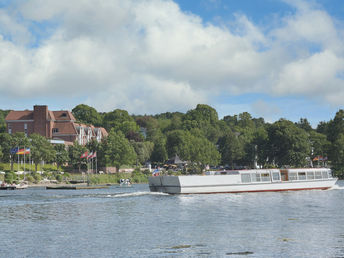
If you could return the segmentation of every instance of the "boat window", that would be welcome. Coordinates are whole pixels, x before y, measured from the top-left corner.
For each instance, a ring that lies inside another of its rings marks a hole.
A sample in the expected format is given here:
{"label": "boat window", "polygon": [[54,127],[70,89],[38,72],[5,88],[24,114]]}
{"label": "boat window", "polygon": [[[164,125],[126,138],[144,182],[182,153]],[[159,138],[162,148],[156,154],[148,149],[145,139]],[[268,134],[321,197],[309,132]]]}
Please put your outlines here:
{"label": "boat window", "polygon": [[279,172],[273,172],[272,175],[274,181],[276,181],[280,180],[280,176]]}
{"label": "boat window", "polygon": [[322,174],[322,178],[327,179],[328,177],[328,173],[325,171],[323,171]]}
{"label": "boat window", "polygon": [[222,175],[226,175],[228,173],[225,171],[221,171],[220,174]]}
{"label": "boat window", "polygon": [[265,173],[261,174],[261,181],[270,181],[270,174],[268,173]]}
{"label": "boat window", "polygon": [[298,179],[301,180],[306,180],[306,173],[304,172],[298,172]]}
{"label": "boat window", "polygon": [[251,179],[250,174],[241,174],[241,177],[242,183],[250,183],[251,181]]}
{"label": "boat window", "polygon": [[289,179],[290,181],[297,180],[297,173],[295,172],[289,172]]}
{"label": "boat window", "polygon": [[314,172],[307,172],[307,179],[309,180],[313,180],[314,178]]}
{"label": "boat window", "polygon": [[321,172],[315,172],[315,179],[322,179],[322,177]]}
{"label": "boat window", "polygon": [[252,182],[259,182],[260,180],[260,175],[255,173],[251,173],[251,178]]}

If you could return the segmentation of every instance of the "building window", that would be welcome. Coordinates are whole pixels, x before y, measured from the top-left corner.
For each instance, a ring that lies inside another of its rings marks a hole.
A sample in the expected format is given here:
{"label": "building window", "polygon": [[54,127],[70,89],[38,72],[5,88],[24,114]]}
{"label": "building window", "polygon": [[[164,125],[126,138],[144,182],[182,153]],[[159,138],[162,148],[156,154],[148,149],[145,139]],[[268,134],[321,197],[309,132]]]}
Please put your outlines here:
{"label": "building window", "polygon": [[25,122],[24,127],[24,131],[26,138],[28,135],[27,125]]}
{"label": "building window", "polygon": [[61,117],[67,117],[67,113],[62,113]]}
{"label": "building window", "polygon": [[8,123],[8,133],[11,134],[12,132],[12,127],[10,123]]}
{"label": "building window", "polygon": [[58,133],[59,132],[58,128],[53,128],[52,131],[52,133]]}

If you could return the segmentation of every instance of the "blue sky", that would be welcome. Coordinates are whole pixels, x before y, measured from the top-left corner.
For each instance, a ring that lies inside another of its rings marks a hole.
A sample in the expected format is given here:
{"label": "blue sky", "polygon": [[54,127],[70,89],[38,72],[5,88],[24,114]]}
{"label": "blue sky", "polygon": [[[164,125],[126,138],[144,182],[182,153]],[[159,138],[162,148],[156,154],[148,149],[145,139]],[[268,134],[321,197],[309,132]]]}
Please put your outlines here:
{"label": "blue sky", "polygon": [[153,0],[103,1],[85,0],[82,5],[66,0],[0,0],[0,109],[31,109],[34,104],[48,104],[50,109],[71,109],[78,104],[84,103],[94,107],[99,111],[108,111],[118,108],[125,109],[134,114],[152,114],[169,111],[185,112],[200,103],[208,104],[217,109],[220,117],[246,112],[271,122],[281,118],[297,121],[305,116],[315,127],[319,121],[329,121],[344,104],[344,2],[339,0],[315,0],[311,1],[293,0],[240,0]]}

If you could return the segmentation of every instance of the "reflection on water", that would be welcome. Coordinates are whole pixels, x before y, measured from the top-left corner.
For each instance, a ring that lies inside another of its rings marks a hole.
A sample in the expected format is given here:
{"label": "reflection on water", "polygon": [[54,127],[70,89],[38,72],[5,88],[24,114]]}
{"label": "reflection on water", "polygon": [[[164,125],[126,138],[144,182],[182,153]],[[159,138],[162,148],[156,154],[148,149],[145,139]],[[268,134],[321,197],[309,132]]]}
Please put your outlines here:
{"label": "reflection on water", "polygon": [[107,257],[225,257],[344,257],[344,226],[342,212],[344,205],[344,184],[340,181],[334,190],[269,193],[186,195],[171,195],[159,193],[150,193],[147,185],[135,185],[131,188],[118,188],[83,190],[58,190],[30,189],[19,191],[3,191],[0,197],[1,256],[6,257],[24,256],[35,257],[92,257],[96,256]]}

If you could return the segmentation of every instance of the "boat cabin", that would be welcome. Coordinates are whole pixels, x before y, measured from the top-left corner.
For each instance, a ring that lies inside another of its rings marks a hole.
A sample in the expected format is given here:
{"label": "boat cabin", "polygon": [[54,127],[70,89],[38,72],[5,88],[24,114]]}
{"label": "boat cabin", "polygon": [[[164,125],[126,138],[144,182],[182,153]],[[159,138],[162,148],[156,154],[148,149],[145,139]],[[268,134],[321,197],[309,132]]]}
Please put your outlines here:
{"label": "boat cabin", "polygon": [[330,169],[326,168],[299,168],[297,169],[264,169],[242,170],[218,171],[210,171],[206,172],[206,175],[236,175],[241,177],[241,183],[246,183],[269,182],[282,182],[303,181],[324,180],[332,178],[332,174]]}

